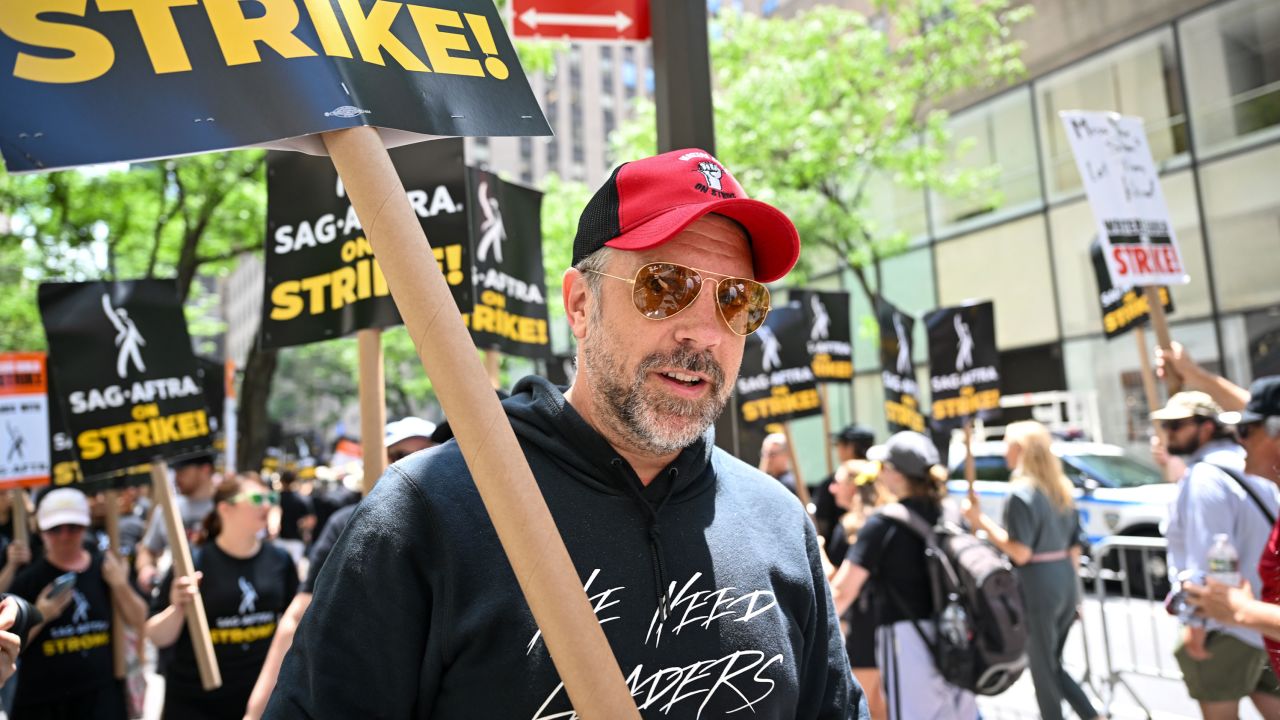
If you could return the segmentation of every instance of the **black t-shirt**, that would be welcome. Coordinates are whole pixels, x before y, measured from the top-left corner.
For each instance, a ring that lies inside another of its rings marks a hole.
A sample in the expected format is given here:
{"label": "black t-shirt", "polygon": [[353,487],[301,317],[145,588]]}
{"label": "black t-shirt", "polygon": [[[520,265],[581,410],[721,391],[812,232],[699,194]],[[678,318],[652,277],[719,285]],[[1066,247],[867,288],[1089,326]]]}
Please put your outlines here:
{"label": "black t-shirt", "polygon": [[307,576],[300,589],[302,592],[313,593],[318,575],[334,546],[340,537],[358,505],[350,505],[334,513],[324,527],[320,535],[313,545],[309,557],[310,561]]}
{"label": "black t-shirt", "polygon": [[281,516],[280,538],[288,540],[302,540],[302,534],[298,524],[301,519],[314,513],[312,499],[288,489],[280,494]]}
{"label": "black t-shirt", "polygon": [[[867,520],[845,558],[869,571],[871,580],[886,591],[874,593],[878,625],[886,625],[909,619],[926,619],[933,616],[934,606],[925,560],[925,542],[909,528],[876,512]],[[906,498],[900,502],[932,524],[938,520],[940,507],[922,498]],[[891,596],[889,590],[896,594],[909,614],[905,614]]]}
{"label": "black t-shirt", "polygon": [[360,499],[360,495],[349,490],[340,483],[334,483],[317,491],[313,496],[313,504],[316,517],[315,533],[322,532],[329,518],[340,509],[347,506],[356,504]]}
{"label": "black t-shirt", "polygon": [[[170,718],[242,718],[250,695],[264,662],[280,616],[291,601],[298,587],[297,570],[288,552],[267,542],[255,556],[243,559],[231,557],[213,542],[208,542],[193,555],[195,567],[202,572],[201,594],[223,683],[219,689],[209,692],[203,691],[191,641],[185,623],[165,669],[166,689],[164,716]],[[153,615],[168,607],[172,576],[170,572],[164,579],[152,608]]]}
{"label": "black t-shirt", "polygon": [[[818,532],[824,538],[829,548],[835,537],[835,529],[845,511],[836,504],[834,495],[830,492],[830,486],[836,477],[832,474],[827,476],[816,486],[810,486],[811,500],[815,506],[814,519]],[[838,564],[838,560],[832,560]]]}
{"label": "black t-shirt", "polygon": [[[111,640],[112,605],[109,588],[102,576],[102,555],[91,551],[91,560],[87,569],[77,574],[72,600],[60,616],[48,620],[40,632],[24,648],[15,701],[16,707],[65,701],[82,694],[92,692],[114,682]],[[43,589],[66,571],[55,567],[44,557],[21,571],[13,583],[12,592],[34,604]]]}

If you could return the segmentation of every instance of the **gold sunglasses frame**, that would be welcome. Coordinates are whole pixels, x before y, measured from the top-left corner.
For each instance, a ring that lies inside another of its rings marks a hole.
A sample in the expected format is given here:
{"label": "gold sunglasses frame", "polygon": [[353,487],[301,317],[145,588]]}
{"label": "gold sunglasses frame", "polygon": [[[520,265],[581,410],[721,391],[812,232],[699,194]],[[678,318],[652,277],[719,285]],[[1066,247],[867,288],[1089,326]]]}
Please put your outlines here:
{"label": "gold sunglasses frame", "polygon": [[718,313],[725,324],[736,336],[746,337],[756,332],[765,322],[772,308],[771,304],[772,298],[771,292],[767,286],[753,279],[716,273],[698,268],[668,261],[653,261],[641,265],[631,279],[594,270],[588,270],[587,272],[629,283],[634,287],[638,280],[640,273],[647,267],[658,264],[674,266],[701,273],[702,281],[689,303],[675,312],[663,318],[651,318],[634,303],[634,293],[632,305],[641,316],[650,321],[662,321],[676,316],[695,303],[706,283],[714,278],[720,278],[716,281],[717,293],[720,283],[726,280],[747,280],[762,287],[769,299],[769,303],[764,310],[764,314],[756,328],[746,333],[738,333],[724,315],[724,309],[717,297],[715,303]]}

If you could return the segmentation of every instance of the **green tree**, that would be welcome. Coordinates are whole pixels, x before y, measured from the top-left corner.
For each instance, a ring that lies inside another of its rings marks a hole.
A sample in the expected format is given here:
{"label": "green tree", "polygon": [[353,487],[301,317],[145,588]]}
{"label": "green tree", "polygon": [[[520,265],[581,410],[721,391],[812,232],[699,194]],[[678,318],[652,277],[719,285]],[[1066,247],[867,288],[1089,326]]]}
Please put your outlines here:
{"label": "green tree", "polygon": [[[847,265],[874,308],[882,288],[881,261],[907,249],[906,233],[877,219],[870,190],[887,184],[918,191],[925,187],[951,196],[980,192],[997,168],[956,169],[950,161],[958,149],[947,129],[948,114],[939,103],[958,93],[1005,82],[1023,72],[1020,43],[1011,39],[1011,28],[1030,14],[1030,6],[1013,8],[1011,0],[878,0],[874,21],[854,11],[821,6],[787,19],[726,13],[714,21],[711,41],[717,152],[754,196],[787,209],[805,241],[827,251],[806,253],[810,268],[835,259]],[[614,142],[619,157],[636,157],[654,151],[654,112],[650,104],[618,132]]]}

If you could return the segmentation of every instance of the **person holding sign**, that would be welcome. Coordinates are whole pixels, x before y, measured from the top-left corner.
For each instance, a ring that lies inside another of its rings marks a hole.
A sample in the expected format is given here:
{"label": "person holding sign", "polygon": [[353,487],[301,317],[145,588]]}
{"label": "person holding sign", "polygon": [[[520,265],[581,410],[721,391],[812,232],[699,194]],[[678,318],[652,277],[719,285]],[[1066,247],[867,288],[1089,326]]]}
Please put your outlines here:
{"label": "person holding sign", "polygon": [[[207,454],[177,460],[172,463],[174,483],[178,491],[176,502],[190,541],[196,543],[200,535],[201,523],[214,508],[213,457]],[[144,537],[136,547],[135,565],[139,586],[145,591],[151,591],[156,579],[158,558],[169,545],[168,531],[160,513],[155,513]]]}
{"label": "person holding sign", "polygon": [[24,653],[12,718],[83,718],[95,720],[125,720],[126,710],[124,689],[114,675],[111,638],[113,609],[117,609],[126,624],[141,629],[146,617],[146,603],[129,582],[127,566],[111,552],[102,553],[84,548],[84,535],[90,524],[89,502],[82,492],[71,487],[49,491],[39,503],[37,522],[46,551],[44,556],[20,572],[14,582],[13,593],[35,604],[45,621],[31,630],[31,650]]}
{"label": "person holding sign", "polygon": [[[236,720],[244,716],[249,697],[265,659],[279,619],[298,589],[297,569],[287,551],[261,539],[270,512],[279,499],[255,474],[242,474],[222,481],[213,497],[215,508],[204,521],[205,542],[193,556],[199,591],[186,576],[174,580],[171,574],[162,581],[153,614],[146,627],[147,637],[160,648],[176,647],[165,671],[166,685],[164,715],[169,718],[202,718]],[[183,607],[198,596],[204,603],[223,685],[212,692],[204,692],[197,669],[193,647],[184,620]]]}
{"label": "person holding sign", "polygon": [[[782,212],[748,197],[732,175],[708,153],[690,148],[623,164],[594,196],[580,217],[572,267],[564,273],[563,297],[578,349],[579,374],[566,393],[540,377],[523,378],[503,405],[639,710],[655,718],[723,717],[748,709],[755,716],[829,719],[867,717],[860,690],[850,672],[812,526],[798,500],[773,479],[716,448],[709,431],[734,389],[747,335],[759,329],[770,309],[768,283],[785,276],[799,256],[799,234]],[[569,717],[574,710],[455,442],[448,442],[393,464],[356,511],[330,556],[284,665],[264,717],[395,717],[472,718]]]}

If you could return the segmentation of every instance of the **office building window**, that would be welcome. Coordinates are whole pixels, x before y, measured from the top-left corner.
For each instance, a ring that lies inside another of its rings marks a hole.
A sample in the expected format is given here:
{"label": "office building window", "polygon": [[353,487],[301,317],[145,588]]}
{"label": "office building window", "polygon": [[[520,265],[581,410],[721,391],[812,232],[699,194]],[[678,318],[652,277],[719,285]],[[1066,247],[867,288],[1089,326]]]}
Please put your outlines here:
{"label": "office building window", "polygon": [[1188,149],[1185,116],[1171,29],[1167,28],[1143,36],[1035,82],[1039,106],[1039,120],[1049,201],[1059,200],[1081,192],[1081,184],[1074,159],[1058,113],[1069,110],[1110,111],[1144,118],[1148,143],[1157,166],[1163,170],[1186,162]]}
{"label": "office building window", "polygon": [[1277,169],[1280,165],[1280,145],[1274,145],[1257,151],[1209,163],[1201,167],[1201,185],[1211,249],[1216,293],[1221,311],[1249,309],[1280,302],[1280,198],[1277,194]]}
{"label": "office building window", "polygon": [[1238,0],[1220,4],[1181,23],[1179,33],[1198,155],[1206,157],[1246,144],[1280,136],[1280,5],[1273,0]]}
{"label": "office building window", "polygon": [[930,204],[935,234],[943,235],[961,232],[1039,207],[1042,203],[1030,88],[1020,88],[970,110],[954,115],[949,124],[956,148],[961,148],[949,162],[948,171],[994,168],[995,177],[966,195],[951,197],[932,192]]}
{"label": "office building window", "polygon": [[[910,251],[881,262],[884,281],[884,297],[904,312],[911,314],[919,320],[924,313],[937,307],[933,278],[933,254],[928,247]],[[865,293],[851,273],[846,272],[844,285],[850,293],[854,360],[854,367],[859,372],[880,368],[878,334],[873,332],[875,315]],[[917,322],[914,333],[913,354],[915,362],[927,362],[927,339],[923,323]],[[874,272],[869,269],[867,274],[873,278]]]}

